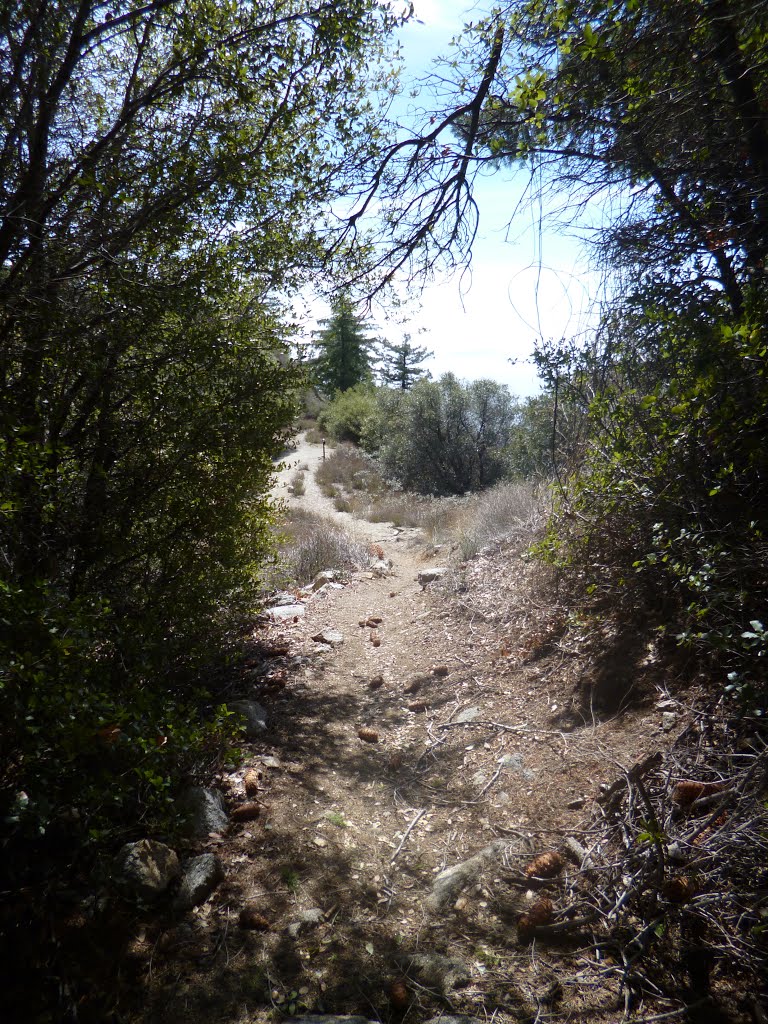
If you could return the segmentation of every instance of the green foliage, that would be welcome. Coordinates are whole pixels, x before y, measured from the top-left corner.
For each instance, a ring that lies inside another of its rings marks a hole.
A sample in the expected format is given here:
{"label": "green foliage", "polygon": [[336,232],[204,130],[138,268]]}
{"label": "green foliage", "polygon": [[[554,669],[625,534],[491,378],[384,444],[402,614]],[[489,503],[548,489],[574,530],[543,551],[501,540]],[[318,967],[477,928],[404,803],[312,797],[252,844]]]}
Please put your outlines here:
{"label": "green foliage", "polygon": [[348,172],[376,154],[382,140],[375,90],[389,87],[392,73],[381,46],[396,18],[374,0],[340,7],[283,0],[267,5],[186,3],[84,3],[4,6],[0,18],[0,388],[0,847],[2,874],[20,884],[25,873],[68,872],[75,859],[56,847],[63,835],[77,843],[111,846],[135,830],[173,828],[172,799],[179,777],[212,766],[237,731],[195,684],[228,633],[256,604],[261,564],[271,545],[272,507],[267,497],[275,457],[283,449],[306,379],[288,357],[289,317],[275,297],[333,270],[331,249],[351,265],[358,257],[338,242],[328,209],[351,188]]}
{"label": "green foliage", "polygon": [[375,449],[386,472],[408,489],[440,495],[457,494],[486,487],[498,480],[505,471],[505,452],[515,420],[515,405],[506,388],[491,381],[461,382],[449,373],[436,382],[421,381],[409,391],[383,392],[380,396],[377,419],[370,427],[364,440],[367,447]]}
{"label": "green foliage", "polygon": [[716,317],[716,309],[692,322],[667,312],[654,329],[646,308],[641,321],[647,347],[641,352],[633,329],[624,343],[612,338],[610,367],[599,389],[594,389],[596,363],[585,356],[570,365],[570,376],[559,381],[575,400],[591,393],[588,405],[592,432],[584,464],[565,489],[548,548],[550,555],[578,568],[590,593],[648,609],[660,629],[700,657],[717,658],[741,692],[749,691],[759,707],[765,700],[765,642],[753,623],[764,621],[767,608],[763,582],[768,565],[766,530],[768,459],[764,442],[768,411],[768,381],[764,370],[766,346],[762,321],[731,324]]}
{"label": "green foliage", "polygon": [[516,422],[511,432],[506,454],[509,475],[523,479],[536,478],[551,479],[558,473],[567,472],[577,459],[580,446],[580,433],[583,426],[583,416],[574,405],[555,401],[551,394],[541,394],[527,399],[518,406]]}
{"label": "green foliage", "polygon": [[376,392],[373,386],[366,382],[339,393],[331,401],[318,415],[318,423],[321,430],[337,440],[359,443],[368,430],[369,421],[375,415],[376,405]]}

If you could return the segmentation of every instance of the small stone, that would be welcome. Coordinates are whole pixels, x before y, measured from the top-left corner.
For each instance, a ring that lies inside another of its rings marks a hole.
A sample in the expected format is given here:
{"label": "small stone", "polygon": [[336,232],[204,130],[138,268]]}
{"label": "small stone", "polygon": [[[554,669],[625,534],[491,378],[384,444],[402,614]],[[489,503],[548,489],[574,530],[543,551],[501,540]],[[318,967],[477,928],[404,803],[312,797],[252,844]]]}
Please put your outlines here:
{"label": "small stone", "polygon": [[187,823],[186,832],[194,838],[201,839],[206,838],[210,834],[224,831],[230,823],[223,797],[219,791],[200,787],[192,787],[180,796],[179,805],[181,810],[186,813]]}
{"label": "small stone", "polygon": [[445,576],[448,571],[448,567],[435,567],[421,572],[420,571],[416,579],[423,589],[430,584],[440,580]]}
{"label": "small stone", "polygon": [[570,810],[576,810],[580,809],[584,807],[586,803],[586,797],[579,797],[574,799],[573,799],[566,804],[566,808]]}
{"label": "small stone", "polygon": [[477,706],[466,708],[455,717],[454,721],[458,723],[465,723],[472,722],[481,716],[481,709]]}
{"label": "small stone", "polygon": [[444,994],[451,990],[467,986],[471,981],[471,972],[466,962],[457,957],[450,957],[432,953],[421,953],[408,956],[398,957],[397,961],[409,970],[414,972],[424,984],[437,989]]}
{"label": "small stone", "polygon": [[339,573],[335,570],[325,570],[316,575],[311,585],[313,591],[317,591],[323,586],[334,583],[338,578]]}
{"label": "small stone", "polygon": [[288,924],[285,931],[293,938],[297,938],[300,933],[320,924],[325,920],[325,916],[321,908],[311,908],[301,913],[296,920]]}
{"label": "small stone", "polygon": [[313,844],[320,848],[327,846],[327,841],[321,837],[317,836],[313,838]]}
{"label": "small stone", "polygon": [[677,724],[678,718],[677,714],[670,712],[662,712],[662,728],[664,732],[670,732],[675,726]]}
{"label": "small stone", "polygon": [[246,740],[253,740],[261,737],[268,729],[268,714],[265,708],[257,702],[243,700],[229,702],[227,706],[230,710],[242,715],[245,721],[244,726]]}
{"label": "small stone", "polygon": [[306,611],[304,604],[296,604],[273,607],[267,610],[268,617],[274,621],[286,621],[295,620],[304,616]]}
{"label": "small stone", "polygon": [[311,639],[316,643],[332,646],[338,646],[344,642],[343,634],[336,630],[330,628],[326,628],[315,634]]}
{"label": "small stone", "polygon": [[522,770],[524,762],[521,754],[505,754],[499,759],[499,763],[503,766],[517,770]]}
{"label": "small stone", "polygon": [[174,910],[183,912],[204,903],[224,877],[222,865],[218,858],[213,853],[205,853],[189,860],[184,867],[179,891],[174,901]]}

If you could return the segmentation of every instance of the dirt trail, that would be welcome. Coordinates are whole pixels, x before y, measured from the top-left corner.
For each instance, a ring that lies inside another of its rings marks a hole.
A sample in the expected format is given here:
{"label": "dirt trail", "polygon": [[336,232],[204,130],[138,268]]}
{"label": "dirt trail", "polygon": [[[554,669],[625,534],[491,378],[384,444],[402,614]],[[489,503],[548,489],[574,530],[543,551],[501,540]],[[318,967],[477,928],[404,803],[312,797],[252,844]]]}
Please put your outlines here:
{"label": "dirt trail", "polygon": [[[171,959],[157,962],[146,1021],[221,1022],[264,1022],[308,1012],[357,1013],[373,1020],[424,1020],[443,1010],[516,1022],[535,1010],[552,979],[550,967],[516,939],[521,893],[508,884],[504,867],[520,871],[531,855],[551,847],[564,830],[579,830],[585,799],[618,770],[659,747],[659,713],[647,706],[621,719],[575,720],[572,714],[573,678],[564,671],[563,655],[515,659],[511,650],[523,642],[517,618],[509,612],[525,570],[518,551],[498,560],[480,558],[463,571],[467,600],[421,588],[416,575],[436,562],[389,525],[363,523],[336,511],[315,485],[313,470],[322,457],[321,446],[301,443],[277,477],[276,494],[328,517],[382,550],[393,566],[386,577],[360,571],[341,589],[324,590],[307,602],[305,617],[259,630],[260,644],[290,650],[290,668],[275,670],[276,685],[254,692],[268,707],[271,723],[263,741],[250,747],[243,767],[222,781],[233,807],[244,800],[243,775],[250,770],[260,774],[262,815],[207,843],[223,860],[227,879],[181,934],[164,941]],[[430,899],[437,874],[503,839],[508,845],[497,864],[459,888],[438,910]],[[593,997],[568,1003],[568,1020],[610,1021],[615,1017]],[[304,496],[292,499],[286,487],[300,466],[307,466]],[[328,627],[340,632],[343,642],[323,651],[312,637]],[[418,956],[449,958],[452,971],[425,968]],[[237,925],[243,907],[252,911],[257,929]],[[475,587],[490,574],[482,595]]]}

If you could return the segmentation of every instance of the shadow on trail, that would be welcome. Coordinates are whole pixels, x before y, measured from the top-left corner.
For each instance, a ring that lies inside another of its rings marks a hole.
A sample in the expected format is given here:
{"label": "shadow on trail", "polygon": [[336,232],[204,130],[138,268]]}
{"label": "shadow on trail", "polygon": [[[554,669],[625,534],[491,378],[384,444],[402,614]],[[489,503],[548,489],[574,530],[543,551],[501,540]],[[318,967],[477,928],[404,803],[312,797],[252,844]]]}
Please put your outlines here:
{"label": "shadow on trail", "polygon": [[[330,819],[326,783],[333,772],[350,791],[373,789],[371,806],[391,800],[394,789],[415,788],[407,800],[428,798],[411,766],[393,772],[385,744],[366,744],[356,737],[363,706],[369,706],[370,695],[325,693],[321,682],[274,703],[270,709],[273,724],[263,745],[253,745],[253,753],[278,757],[281,767],[270,771],[270,786],[263,798],[268,808],[271,793],[286,807],[294,790],[298,809],[317,805],[317,814],[278,819],[267,810],[263,821],[230,827],[226,841],[241,866],[230,875],[214,896],[212,913],[192,919],[192,932],[203,939],[166,957],[158,953],[144,988],[144,1024],[183,1020],[188,1024],[231,1023],[307,1013],[359,1014],[383,1022],[401,1021],[407,1009],[412,1021],[454,1009],[455,993],[409,976],[399,957],[416,951],[401,936],[399,920],[405,910],[404,893],[428,893],[433,874],[404,853],[392,868],[392,833],[378,854],[362,853],[354,838],[371,823],[357,820],[354,828],[345,828],[343,805],[338,818]],[[425,944],[420,947],[438,955],[455,956],[457,941],[473,940],[466,920],[454,925],[450,915],[434,923],[424,922]],[[495,996],[493,986],[484,996],[507,1010],[525,1005],[507,977]],[[266,924],[263,931],[241,928],[238,922],[241,908],[250,907]],[[391,989],[404,973],[409,1002],[398,1006]],[[395,694],[376,695],[382,714],[399,699]],[[302,915],[314,907],[323,910],[323,919],[309,924]],[[413,763],[420,752],[406,752]],[[189,914],[178,928],[189,927]]]}

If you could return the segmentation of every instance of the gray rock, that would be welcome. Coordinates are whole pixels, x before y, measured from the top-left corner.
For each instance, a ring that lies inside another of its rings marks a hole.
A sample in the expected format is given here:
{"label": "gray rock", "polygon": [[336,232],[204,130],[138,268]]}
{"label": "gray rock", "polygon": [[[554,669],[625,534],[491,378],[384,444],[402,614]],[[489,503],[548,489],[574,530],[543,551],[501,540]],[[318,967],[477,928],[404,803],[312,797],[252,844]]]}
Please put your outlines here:
{"label": "gray rock", "polygon": [[292,620],[297,617],[302,618],[305,614],[305,605],[298,603],[268,608],[266,613],[273,621],[281,621]]}
{"label": "gray rock", "polygon": [[445,576],[448,571],[448,567],[436,567],[419,572],[417,578],[418,583],[424,588],[431,583],[439,581]]}
{"label": "gray rock", "polygon": [[502,766],[518,772],[522,771],[524,764],[523,756],[519,754],[506,754],[501,757],[499,762]]}
{"label": "gray rock", "polygon": [[286,929],[287,933],[293,938],[297,938],[301,932],[318,925],[325,920],[325,916],[323,912],[320,908],[312,908],[299,914],[298,918],[289,924]]}
{"label": "gray rock", "polygon": [[325,644],[331,647],[341,645],[344,641],[343,634],[333,629],[327,628],[322,630],[310,638],[316,643]]}
{"label": "gray rock", "polygon": [[178,857],[174,850],[162,843],[148,838],[123,846],[115,858],[113,869],[115,882],[118,888],[127,895],[146,901],[153,901],[163,894],[171,883],[181,872]]}
{"label": "gray rock", "polygon": [[457,723],[465,723],[472,722],[481,716],[481,708],[474,706],[465,709],[456,716],[453,721]]}
{"label": "gray rock", "polygon": [[574,810],[582,809],[586,803],[586,797],[577,797],[567,802],[566,807],[567,809]]}
{"label": "gray rock", "polygon": [[212,853],[205,853],[191,859],[184,865],[180,887],[173,904],[175,911],[184,912],[204,902],[222,880],[224,876],[222,865],[218,858]]}
{"label": "gray rock", "polygon": [[219,791],[200,787],[192,787],[184,793],[180,800],[181,810],[186,813],[187,821],[186,833],[194,838],[201,839],[206,838],[211,832],[220,832],[228,828],[229,820],[223,797]]}
{"label": "gray rock", "polygon": [[315,591],[328,584],[334,583],[339,579],[339,574],[337,570],[330,569],[321,572],[316,575],[311,585],[312,590]]}
{"label": "gray rock", "polygon": [[471,971],[466,962],[456,957],[448,957],[437,954],[426,953],[409,955],[397,958],[397,962],[408,971],[413,971],[424,984],[445,994],[451,990],[467,986],[471,981]]}
{"label": "gray rock", "polygon": [[283,607],[296,604],[296,599],[295,595],[289,592],[278,592],[268,600],[269,607]]}
{"label": "gray rock", "polygon": [[462,890],[479,878],[487,865],[495,861],[498,855],[510,846],[507,840],[497,840],[466,861],[443,870],[435,878],[432,891],[426,900],[427,909],[438,912],[453,904]]}
{"label": "gray rock", "polygon": [[245,720],[245,735],[248,740],[256,739],[263,735],[268,729],[268,714],[265,708],[256,701],[242,701],[228,702],[228,708],[242,715]]}

